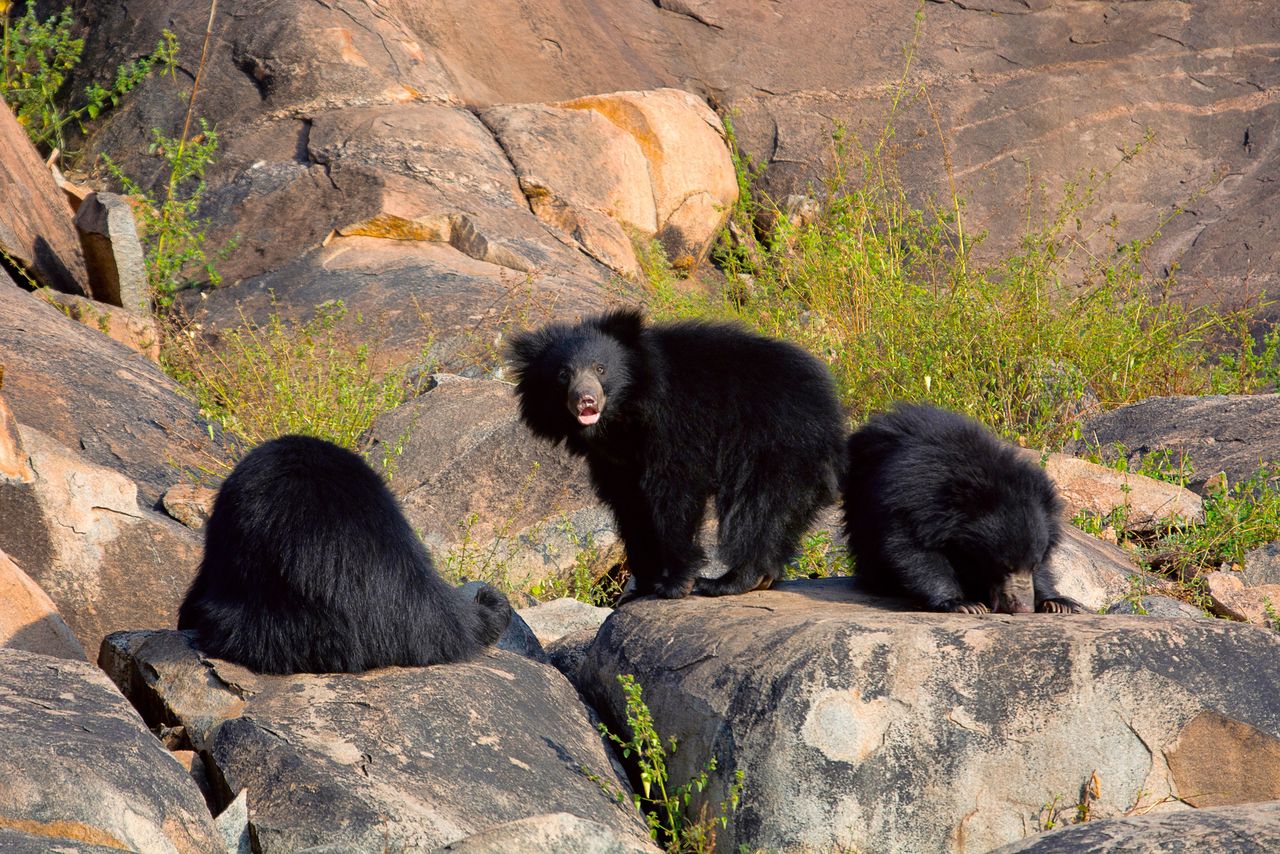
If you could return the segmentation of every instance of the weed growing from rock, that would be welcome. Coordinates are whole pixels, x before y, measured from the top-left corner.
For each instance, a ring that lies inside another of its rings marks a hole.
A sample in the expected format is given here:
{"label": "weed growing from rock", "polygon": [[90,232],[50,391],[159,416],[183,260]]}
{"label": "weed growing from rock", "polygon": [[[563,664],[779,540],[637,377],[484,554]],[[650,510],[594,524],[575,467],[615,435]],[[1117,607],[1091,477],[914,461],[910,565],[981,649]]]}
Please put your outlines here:
{"label": "weed growing from rock", "polygon": [[197,328],[189,327],[169,337],[162,355],[167,370],[194,395],[202,415],[234,439],[234,459],[226,461],[227,469],[248,449],[271,438],[292,433],[317,436],[353,450],[374,419],[417,393],[410,376],[426,376],[412,364],[384,372],[374,367],[366,344],[354,343],[353,336],[338,329],[348,312],[341,300],[319,305],[312,320],[297,324],[286,322],[276,311],[260,326],[243,317],[241,327],[219,334],[216,347]]}
{"label": "weed growing from rock", "polygon": [[641,687],[632,674],[618,674],[617,680],[624,694],[627,738],[614,734],[604,723],[598,724],[599,731],[617,747],[625,761],[629,761],[639,781],[640,791],[632,793],[620,791],[604,778],[584,768],[585,774],[621,803],[631,802],[647,821],[652,838],[672,854],[701,854],[715,850],[716,830],[727,826],[728,816],[737,809],[744,786],[744,771],[738,770],[734,775],[725,799],[712,810],[704,802],[693,819],[689,814],[693,797],[706,789],[710,775],[717,767],[715,756],[710,757],[701,771],[688,781],[676,787],[669,778],[670,762],[678,747],[674,737],[664,741],[657,731],[650,709],[643,699]]}
{"label": "weed growing from rock", "polygon": [[119,104],[120,99],[155,70],[172,74],[176,68],[177,42],[173,32],[164,31],[152,54],[119,66],[110,88],[94,83],[86,88],[80,106],[70,107],[59,103],[58,93],[63,89],[68,74],[80,63],[84,45],[83,39],[74,37],[74,21],[70,7],[44,21],[37,19],[34,3],[28,4],[23,16],[11,19],[8,14],[9,2],[0,2],[0,96],[9,106],[33,143],[46,154],[56,148],[67,154],[69,126],[84,133],[86,120],[96,119],[106,110]]}

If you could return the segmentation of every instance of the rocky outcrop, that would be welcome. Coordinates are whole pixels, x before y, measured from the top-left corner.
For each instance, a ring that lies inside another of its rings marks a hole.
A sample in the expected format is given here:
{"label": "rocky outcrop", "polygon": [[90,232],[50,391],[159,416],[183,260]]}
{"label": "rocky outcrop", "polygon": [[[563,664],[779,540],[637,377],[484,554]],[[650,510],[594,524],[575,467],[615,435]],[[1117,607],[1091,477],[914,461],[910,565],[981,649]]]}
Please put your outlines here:
{"label": "rocky outcrop", "polygon": [[394,467],[391,488],[402,500],[406,515],[431,549],[436,562],[472,579],[493,580],[501,576],[520,588],[545,577],[566,574],[585,551],[594,566],[620,562],[621,552],[611,515],[597,504],[585,463],[559,447],[532,439],[520,420],[512,388],[506,383],[441,376],[432,390],[378,418],[370,430],[373,458],[389,455]]}
{"label": "rocky outcrop", "polygon": [[24,476],[0,478],[0,546],[48,594],[85,649],[96,650],[103,637],[112,631],[151,625],[172,625],[177,607],[195,571],[201,553],[198,535],[168,518],[139,506],[137,484],[116,471],[91,464],[38,430],[18,424],[16,450],[28,473]]}
{"label": "rocky outcrop", "polygon": [[[147,359],[97,332],[72,321],[41,299],[12,285],[12,281],[0,273],[0,360],[4,367],[4,394],[17,422],[46,434],[94,464],[117,471],[135,482],[143,505],[152,508],[167,487],[184,479],[183,471],[216,470],[227,454],[220,436],[212,440],[194,402],[180,394],[175,383]],[[24,561],[29,571],[35,567]]]}
{"label": "rocky outcrop", "polygon": [[551,105],[535,104],[491,107],[480,114],[510,157],[530,206],[539,218],[569,235],[589,254],[621,273],[638,275],[639,266],[631,246],[631,236],[661,239],[669,257],[687,267],[704,256],[738,196],[738,187],[719,119],[703,102],[681,90],[661,89],[655,91],[610,93]]}
{"label": "rocky outcrop", "polygon": [[1187,486],[1201,493],[1206,492],[1206,482],[1225,472],[1229,486],[1256,476],[1261,465],[1280,458],[1280,394],[1246,396],[1174,397],[1154,398],[1097,415],[1084,424],[1082,442],[1105,447],[1121,446],[1134,464],[1143,455],[1160,451],[1169,451],[1175,460],[1184,457],[1190,460],[1192,473]]}
{"label": "rocky outcrop", "polygon": [[[259,164],[258,187],[279,187],[252,203],[270,209],[322,211],[342,202],[303,150],[312,121],[332,109],[406,104],[553,104],[601,93],[679,86],[732,115],[739,142],[764,171],[764,189],[774,200],[821,187],[833,155],[831,132],[838,121],[870,147],[893,109],[900,172],[915,197],[945,195],[955,180],[973,231],[987,231],[987,248],[1017,245],[1028,218],[1039,223],[1059,207],[1065,183],[1092,170],[1107,170],[1149,133],[1144,152],[1118,168],[1104,190],[1104,203],[1082,212],[1082,234],[1118,213],[1120,242],[1162,231],[1152,259],[1159,265],[1179,264],[1178,287],[1207,300],[1228,300],[1244,292],[1275,291],[1274,195],[1269,187],[1277,153],[1270,138],[1276,70],[1267,47],[1275,34],[1265,0],[1197,6],[930,2],[915,41],[912,10],[857,0],[799,0],[782,10],[699,0],[640,3],[607,0],[583,9],[562,4],[483,0],[461,11],[437,0],[336,8],[256,0],[221,11],[198,110],[220,129],[228,155],[212,178],[215,187]],[[89,24],[86,71],[104,80],[121,60],[147,52],[167,25],[186,47],[202,43],[206,10],[166,0],[121,8],[80,0],[76,9]],[[130,153],[124,165],[134,174],[155,174],[157,167],[143,156],[150,127],[177,128],[184,105],[167,80],[148,80],[91,142],[92,149]],[[249,259],[314,246],[333,225],[289,231],[255,215],[243,230]],[[892,98],[905,70],[905,92],[929,97]],[[1165,212],[1184,205],[1189,213],[1163,223]],[[289,245],[273,249],[264,238],[272,232]],[[1104,228],[1098,238],[1110,250],[1112,235]],[[1026,193],[1028,171],[1039,190]]]}
{"label": "rocky outcrop", "polygon": [[555,669],[508,652],[493,650],[471,662],[422,668],[388,668],[357,675],[259,676],[225,662],[202,659],[182,632],[114,634],[103,646],[100,663],[152,724],[177,725],[210,765],[220,801],[247,790],[255,838],[263,854],[323,846],[349,851],[426,850],[454,843],[505,823],[561,811],[603,826],[621,851],[645,850],[648,835],[637,813],[616,803],[583,772],[586,768],[625,788],[574,690]]}
{"label": "rocky outcrop", "polygon": [[0,212],[0,258],[0,271],[10,264],[18,264],[37,285],[87,297],[91,291],[84,257],[76,230],[72,224],[72,211],[65,197],[9,108],[0,102],[0,149],[6,153],[0,161],[0,197],[6,200]]}
{"label": "rocky outcrop", "polygon": [[166,751],[102,673],[86,661],[76,662],[10,649],[0,649],[0,781],[0,851],[19,851],[104,850],[207,854],[224,849],[200,792],[185,770]]}
{"label": "rocky outcrop", "polygon": [[1280,800],[1266,803],[1142,815],[1098,821],[1062,828],[999,848],[991,854],[1105,854],[1122,850],[1128,854],[1164,854],[1171,851],[1229,851],[1233,854],[1268,854],[1280,848]]}
{"label": "rocky outcrop", "polygon": [[544,646],[572,634],[583,631],[596,631],[613,610],[609,608],[599,607],[571,598],[560,598],[531,607],[519,609],[519,614]]}
{"label": "rocky outcrop", "polygon": [[656,845],[621,836],[606,826],[566,813],[554,813],[505,823],[439,849],[436,854],[505,854],[518,851],[522,854],[563,854],[568,851],[577,854],[654,854],[661,850]]}
{"label": "rocky outcrop", "polygon": [[719,802],[734,771],[746,772],[746,793],[718,844],[783,850],[849,848],[866,851],[984,851],[1025,837],[1046,803],[1075,798],[1094,775],[1102,783],[1090,809],[1100,819],[1211,791],[1225,803],[1267,799],[1280,770],[1280,700],[1270,688],[1280,676],[1280,635],[1228,622],[1083,615],[961,616],[900,611],[891,602],[858,596],[844,579],[784,583],[780,588],[717,600],[633,601],[605,621],[577,680],[597,708],[617,721],[622,708],[614,676],[631,672],[642,686],[658,731],[679,741],[672,776],[685,780],[714,755],[718,764],[704,800]]}

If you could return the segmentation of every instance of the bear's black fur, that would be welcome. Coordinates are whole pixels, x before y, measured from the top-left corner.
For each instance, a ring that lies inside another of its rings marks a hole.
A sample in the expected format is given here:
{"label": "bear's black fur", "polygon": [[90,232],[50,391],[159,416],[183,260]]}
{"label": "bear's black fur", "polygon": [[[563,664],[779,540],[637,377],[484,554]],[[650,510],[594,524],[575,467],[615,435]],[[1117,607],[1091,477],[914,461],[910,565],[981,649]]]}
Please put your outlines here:
{"label": "bear's black fur", "polygon": [[856,564],[855,578],[862,588],[881,593],[904,594],[937,611],[1073,612],[1083,608],[1067,598],[1046,598],[1034,589],[1033,575],[1044,565],[1060,537],[1060,503],[1053,485],[1043,470],[968,417],[928,405],[899,405],[894,411],[874,416],[848,440],[848,465],[843,484],[845,529]]}
{"label": "bear's black fur", "polygon": [[179,612],[178,627],[197,631],[197,644],[205,653],[236,662],[261,673],[354,672],[390,665],[425,665],[466,659],[497,639],[510,620],[510,606],[500,592],[487,587],[473,600],[438,577],[427,550],[407,522],[390,490],[360,456],[321,439],[288,435],[259,445],[243,458],[221,486],[207,526],[203,561]]}
{"label": "bear's black fur", "polygon": [[[638,593],[677,598],[694,591],[706,595],[734,594],[773,583],[796,552],[798,541],[819,508],[835,499],[843,456],[844,420],[826,366],[800,348],[727,324],[681,322],[646,326],[638,311],[618,310],[574,324],[553,324],[514,336],[507,351],[515,374],[522,418],[535,435],[566,444],[570,452],[585,456],[597,494],[614,512]],[[696,540],[709,497],[714,495],[719,526],[719,554],[730,569],[721,579],[694,579],[706,556]]]}

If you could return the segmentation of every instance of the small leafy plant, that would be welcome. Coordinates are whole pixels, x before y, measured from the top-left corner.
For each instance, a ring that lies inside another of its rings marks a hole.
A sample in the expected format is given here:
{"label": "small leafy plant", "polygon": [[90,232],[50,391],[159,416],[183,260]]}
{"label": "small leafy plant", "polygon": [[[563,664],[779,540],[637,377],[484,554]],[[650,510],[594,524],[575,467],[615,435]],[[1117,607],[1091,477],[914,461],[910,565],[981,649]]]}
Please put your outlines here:
{"label": "small leafy plant", "polygon": [[673,737],[664,742],[656,729],[651,712],[643,699],[641,687],[632,674],[618,674],[617,680],[624,694],[627,738],[615,734],[603,723],[598,725],[601,733],[619,749],[624,760],[631,760],[640,781],[640,792],[623,793],[603,778],[584,768],[585,773],[621,803],[631,802],[647,821],[651,836],[671,854],[701,854],[714,850],[716,829],[726,827],[729,815],[738,808],[744,784],[744,771],[737,770],[725,799],[709,813],[705,804],[695,819],[688,816],[693,797],[706,789],[710,775],[717,767],[715,757],[711,757],[701,771],[690,780],[678,786],[670,786],[669,765],[678,745]]}
{"label": "small leafy plant", "polygon": [[81,61],[85,42],[74,35],[74,21],[70,7],[44,21],[38,20],[34,3],[29,3],[23,15],[12,19],[9,14],[10,3],[0,0],[0,97],[8,104],[34,144],[46,153],[55,147],[67,153],[69,126],[85,132],[84,120],[96,119],[104,111],[119,104],[121,98],[136,87],[155,70],[172,75],[176,70],[177,40],[172,32],[165,30],[151,54],[118,67],[114,79],[108,88],[96,83],[86,86],[82,103],[75,107],[66,107],[59,97],[69,74]]}

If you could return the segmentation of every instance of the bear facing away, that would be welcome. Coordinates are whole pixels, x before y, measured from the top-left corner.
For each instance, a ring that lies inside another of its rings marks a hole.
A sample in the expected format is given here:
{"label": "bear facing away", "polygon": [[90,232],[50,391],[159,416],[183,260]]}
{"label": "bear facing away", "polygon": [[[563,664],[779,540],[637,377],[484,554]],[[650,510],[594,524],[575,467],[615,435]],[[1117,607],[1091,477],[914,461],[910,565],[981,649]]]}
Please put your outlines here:
{"label": "bear facing away", "polygon": [[[618,310],[574,324],[553,324],[514,336],[508,347],[523,419],[532,432],[585,456],[596,493],[613,510],[638,593],[673,598],[689,594],[726,595],[771,585],[797,550],[798,541],[819,508],[835,499],[843,453],[844,421],[827,368],[801,348],[726,324],[683,322],[647,326],[636,310]],[[730,569],[720,579],[694,579],[706,556],[696,540],[709,497],[714,496],[719,528],[719,554]]]}
{"label": "bear facing away", "polygon": [[1084,608],[1072,599],[1042,597],[1033,580],[1060,539],[1060,503],[1050,478],[1037,466],[1019,455],[1016,450],[964,415],[927,405],[899,405],[894,411],[874,416],[848,439],[848,465],[843,484],[845,529],[856,564],[855,581],[872,592],[912,596],[932,610],[982,613],[987,611],[1075,613]]}
{"label": "bear facing away", "polygon": [[179,611],[178,628],[197,631],[197,645],[207,654],[233,661],[262,673],[355,672],[391,665],[425,665],[466,659],[497,640],[511,618],[509,603],[498,591],[485,587],[474,600],[443,580],[382,479],[355,453],[313,437],[287,436],[262,443],[243,458],[220,487],[207,527],[203,561]]}

